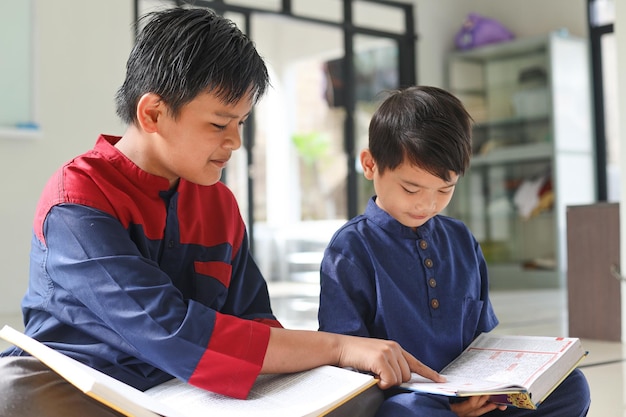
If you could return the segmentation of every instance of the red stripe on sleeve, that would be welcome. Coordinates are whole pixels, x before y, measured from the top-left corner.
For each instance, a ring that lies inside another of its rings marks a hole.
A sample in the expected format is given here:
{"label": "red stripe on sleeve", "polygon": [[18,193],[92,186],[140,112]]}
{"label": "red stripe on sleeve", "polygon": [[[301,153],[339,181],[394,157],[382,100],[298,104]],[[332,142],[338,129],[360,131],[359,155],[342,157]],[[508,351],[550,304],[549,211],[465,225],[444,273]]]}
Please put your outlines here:
{"label": "red stripe on sleeve", "polygon": [[218,313],[212,335],[207,349],[203,355],[188,382],[193,385],[220,394],[241,399],[245,399],[260,372],[262,366],[270,336],[270,328],[264,324]]}
{"label": "red stripe on sleeve", "polygon": [[252,319],[255,321],[261,323],[263,323],[271,327],[279,328],[283,328],[282,324],[279,321],[275,319],[255,318],[257,319]]}

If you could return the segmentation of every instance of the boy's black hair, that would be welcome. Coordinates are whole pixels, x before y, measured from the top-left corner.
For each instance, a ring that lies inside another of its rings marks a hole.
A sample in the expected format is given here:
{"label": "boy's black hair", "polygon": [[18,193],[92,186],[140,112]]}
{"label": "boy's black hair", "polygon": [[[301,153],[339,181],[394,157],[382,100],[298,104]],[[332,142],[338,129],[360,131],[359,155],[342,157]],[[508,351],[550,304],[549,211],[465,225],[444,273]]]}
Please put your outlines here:
{"label": "boy's black hair", "polygon": [[139,24],[145,23],[130,54],[126,69],[126,79],[116,94],[117,114],[125,122],[129,124],[136,122],[136,107],[140,98],[147,93],[154,93],[161,97],[175,118],[181,108],[201,93],[211,92],[227,103],[233,103],[247,95],[255,102],[263,95],[269,84],[269,78],[266,66],[251,40],[239,30],[233,22],[205,8],[172,8],[147,14],[141,18]]}
{"label": "boy's black hair", "polygon": [[387,169],[394,169],[405,161],[417,166],[446,181],[450,181],[450,171],[462,176],[469,165],[472,150],[471,141],[472,119],[460,101],[454,95],[440,88],[424,86],[413,86],[405,89],[391,91],[374,114],[369,125],[369,149],[381,175]]}

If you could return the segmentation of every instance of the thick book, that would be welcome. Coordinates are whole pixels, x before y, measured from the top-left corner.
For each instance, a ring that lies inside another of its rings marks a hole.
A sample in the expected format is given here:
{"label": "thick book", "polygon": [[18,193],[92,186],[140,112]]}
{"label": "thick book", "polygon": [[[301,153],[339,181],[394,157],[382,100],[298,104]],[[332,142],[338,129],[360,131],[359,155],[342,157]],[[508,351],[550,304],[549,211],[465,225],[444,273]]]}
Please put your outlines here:
{"label": "thick book", "polygon": [[578,338],[534,336],[499,335],[483,333],[453,361],[440,372],[448,380],[444,383],[434,383],[416,374],[407,383],[401,384],[404,388],[414,391],[450,396],[462,397],[480,395],[489,395],[492,402],[520,408],[536,409],[555,388],[574,370],[587,354]]}
{"label": "thick book", "polygon": [[0,337],[36,357],[81,391],[126,416],[141,417],[205,417],[211,415],[230,417],[247,417],[251,416],[276,417],[322,416],[376,384],[377,380],[371,375],[333,366],[323,366],[307,371],[290,374],[274,374],[260,375],[246,400],[236,399],[207,391],[190,385],[182,381],[174,379],[143,392],[75,360],[8,326],[4,326],[0,331]]}

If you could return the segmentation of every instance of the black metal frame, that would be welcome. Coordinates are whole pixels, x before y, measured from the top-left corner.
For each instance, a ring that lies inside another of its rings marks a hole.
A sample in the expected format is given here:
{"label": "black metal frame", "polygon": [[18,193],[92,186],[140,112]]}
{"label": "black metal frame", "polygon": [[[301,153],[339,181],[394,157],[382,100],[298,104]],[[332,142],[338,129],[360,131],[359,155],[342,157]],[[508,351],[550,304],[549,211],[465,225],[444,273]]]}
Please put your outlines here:
{"label": "black metal frame", "polygon": [[[218,13],[233,12],[242,14],[245,18],[245,27],[241,29],[246,33],[251,33],[251,15],[255,13],[276,14],[307,22],[332,26],[342,29],[344,34],[344,54],[343,77],[346,87],[342,90],[345,95],[343,100],[346,116],[344,124],[344,149],[347,155],[347,210],[348,218],[358,215],[358,176],[355,163],[358,155],[355,146],[355,120],[354,116],[356,105],[354,57],[354,35],[368,35],[391,39],[396,41],[399,53],[398,64],[400,87],[416,84],[416,40],[415,25],[412,4],[394,1],[378,0],[343,0],[343,12],[344,18],[342,22],[329,21],[316,18],[297,15],[292,12],[292,0],[282,0],[281,9],[276,11],[228,4],[223,0],[171,0],[175,6],[190,5],[197,7],[207,7]],[[356,26],[353,22],[353,5],[357,2],[374,3],[401,10],[405,17],[405,32],[400,34]],[[249,175],[248,180],[248,210],[250,242],[253,243],[254,197],[252,179]],[[243,141],[248,154],[248,167],[252,164],[252,149],[254,142],[253,120],[250,120],[249,127],[245,129]],[[134,4],[135,22],[139,17],[139,0],[135,0]]]}
{"label": "black metal frame", "polygon": [[593,112],[596,161],[596,175],[597,201],[607,201],[608,197],[607,162],[607,149],[605,120],[604,97],[603,67],[602,60],[602,36],[609,34],[614,32],[614,25],[610,24],[598,26],[594,25],[593,6],[594,0],[588,0],[588,25],[590,45],[591,70],[592,76]]}

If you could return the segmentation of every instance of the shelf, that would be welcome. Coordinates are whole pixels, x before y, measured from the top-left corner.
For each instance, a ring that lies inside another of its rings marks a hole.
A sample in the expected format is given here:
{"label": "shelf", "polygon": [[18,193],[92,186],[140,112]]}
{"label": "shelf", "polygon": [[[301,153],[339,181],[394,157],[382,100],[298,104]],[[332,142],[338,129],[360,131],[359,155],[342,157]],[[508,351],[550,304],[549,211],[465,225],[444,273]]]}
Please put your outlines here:
{"label": "shelf", "polygon": [[42,136],[42,131],[38,129],[21,129],[9,127],[0,127],[0,139],[16,140],[25,139],[40,139]]}
{"label": "shelf", "polygon": [[484,155],[475,155],[472,157],[471,164],[472,167],[478,167],[488,165],[527,162],[552,158],[553,154],[553,144],[547,143],[521,144],[497,148]]}
{"label": "shelf", "polygon": [[477,88],[456,88],[452,91],[455,95],[460,96],[472,96],[485,97],[485,92],[484,88],[480,88],[476,87]]}
{"label": "shelf", "polygon": [[520,264],[510,263],[493,263],[489,265],[489,271],[490,289],[495,290],[528,289],[529,288],[559,288],[561,284],[561,279],[559,271],[555,270],[525,269]]}
{"label": "shelf", "polygon": [[546,123],[550,123],[551,120],[549,115],[541,115],[543,116],[523,117],[514,117],[480,122],[475,124],[474,129],[486,129],[502,127],[508,127],[518,125],[529,125]]}
{"label": "shelf", "polygon": [[[451,58],[456,59],[462,59],[468,61],[485,62],[483,61],[498,59],[506,59],[518,56],[523,56],[537,52],[542,52],[547,50],[546,36],[535,37],[525,38],[503,43],[492,44],[471,50],[460,52],[455,52],[451,54]],[[550,36],[567,36],[567,33],[555,32]]]}
{"label": "shelf", "polygon": [[[590,203],[594,198],[594,156],[592,150],[591,113],[583,111],[591,101],[585,39],[570,37],[563,31],[556,31],[547,36],[521,39],[451,54],[448,61],[448,87],[463,102],[475,121],[473,128],[473,154],[463,182],[459,184],[456,197],[450,204],[450,212],[467,224],[481,244],[488,267],[491,287],[498,289],[529,288],[557,288],[563,284],[566,267],[566,232],[562,226],[568,206]],[[525,260],[547,260],[554,260],[554,270],[530,268]],[[545,71],[546,78],[525,79],[522,75],[537,69]],[[580,151],[570,157],[573,140]],[[533,212],[538,214],[528,218],[519,215]]]}

